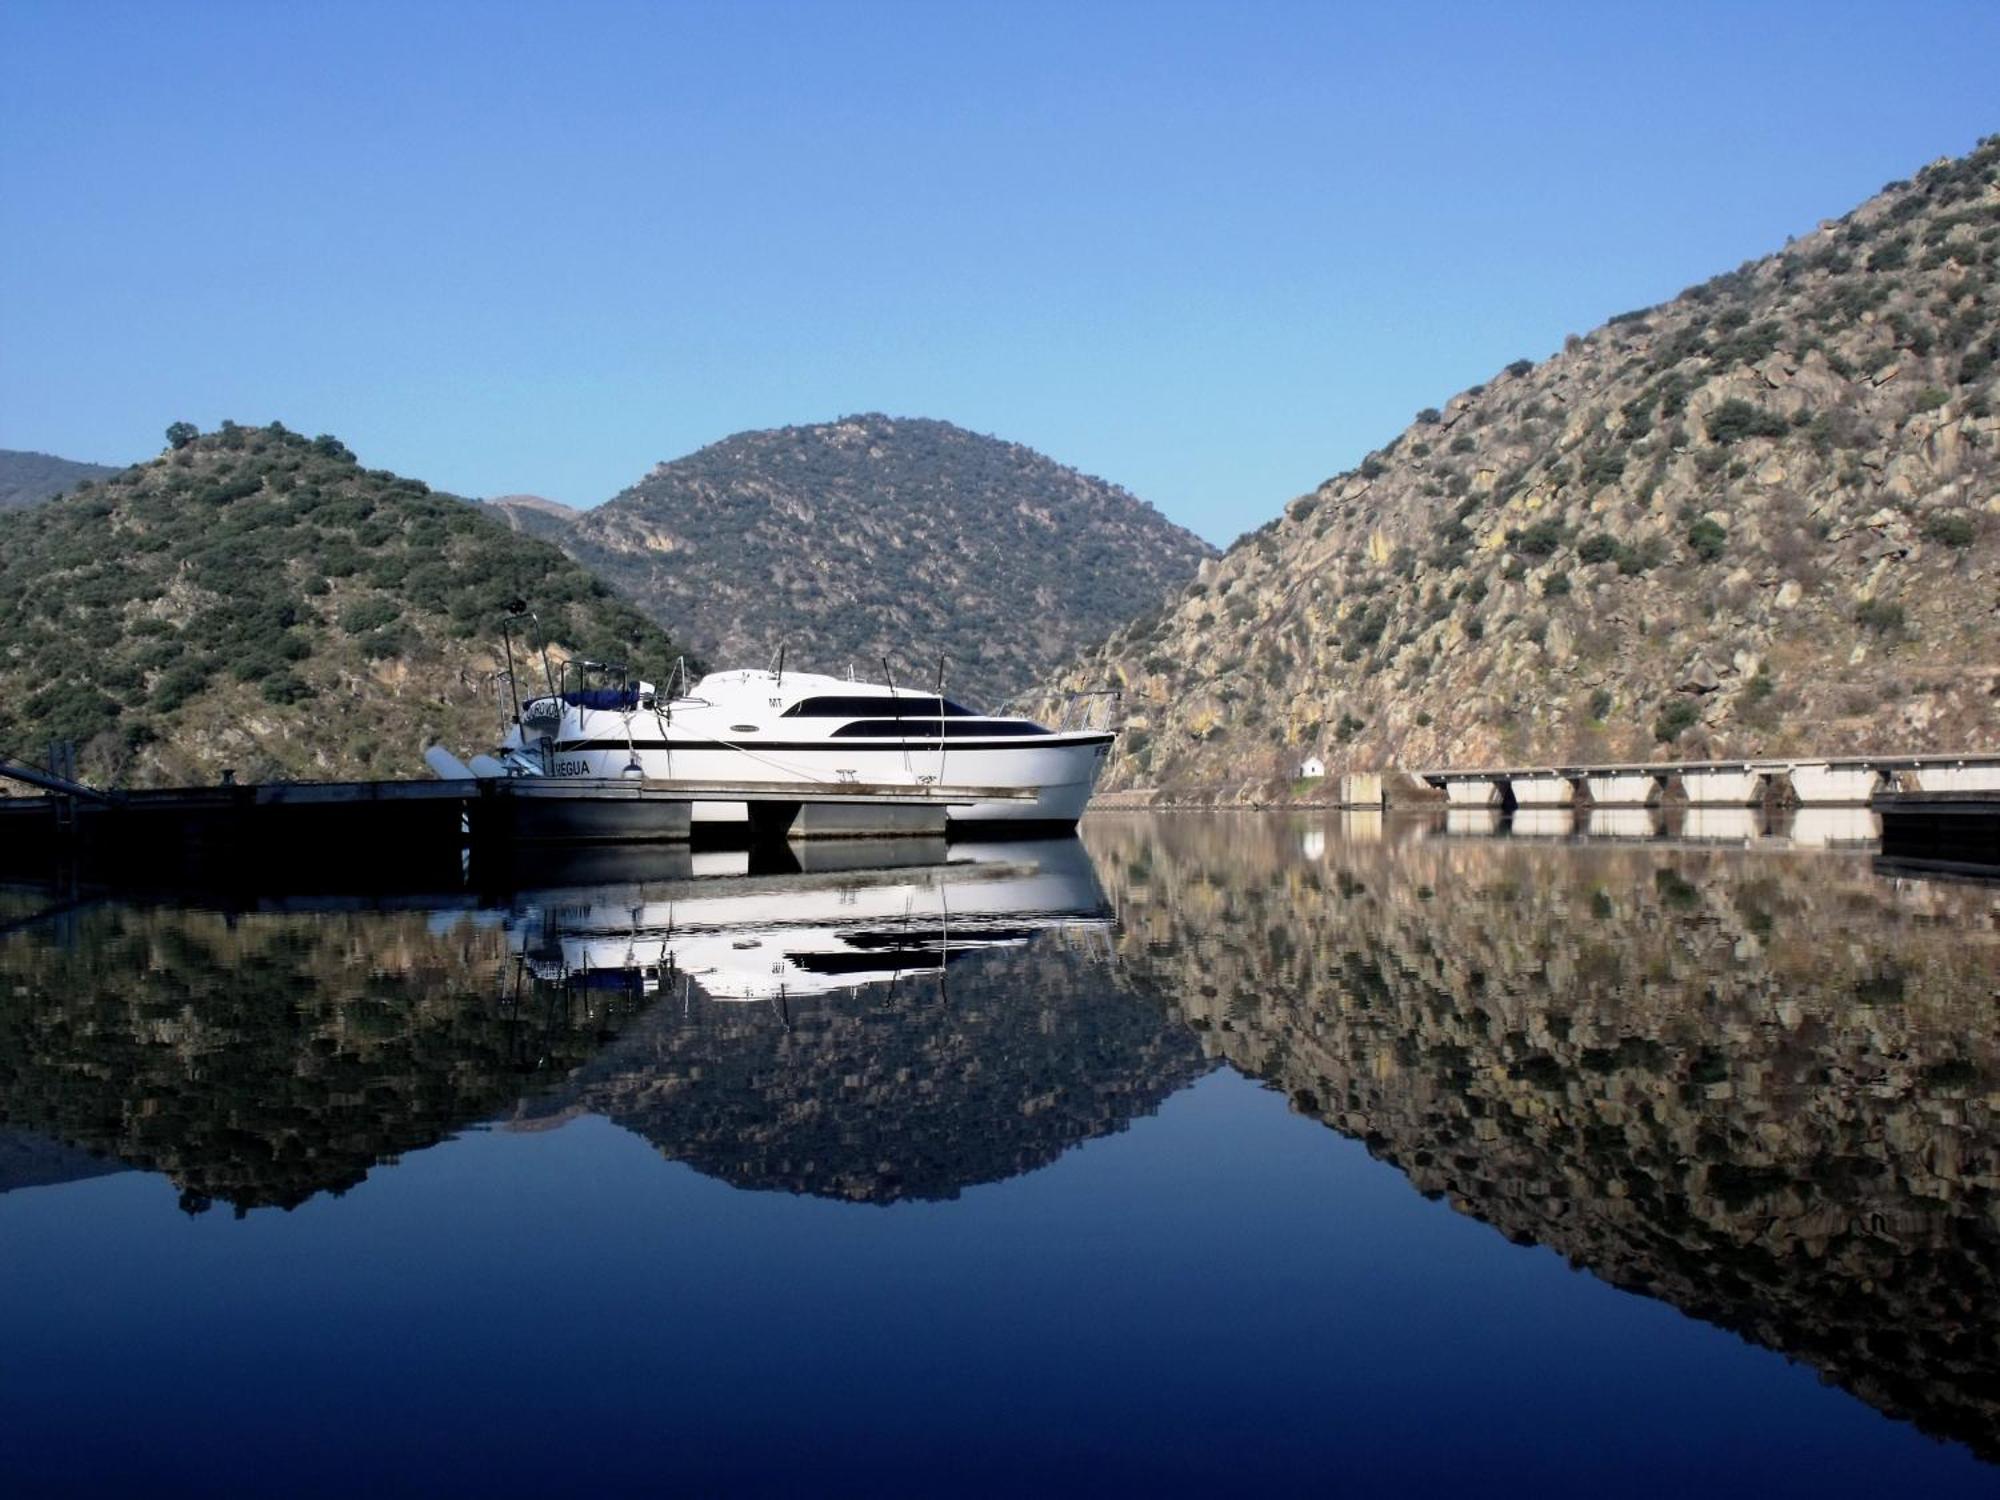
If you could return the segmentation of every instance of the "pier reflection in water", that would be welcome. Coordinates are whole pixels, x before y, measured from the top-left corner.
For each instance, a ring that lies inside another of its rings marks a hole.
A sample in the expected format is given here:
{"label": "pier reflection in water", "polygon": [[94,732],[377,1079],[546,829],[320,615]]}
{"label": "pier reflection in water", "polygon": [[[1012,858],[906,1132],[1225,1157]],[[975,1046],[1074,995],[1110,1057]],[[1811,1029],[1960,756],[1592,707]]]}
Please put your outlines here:
{"label": "pier reflection in water", "polygon": [[[638,1306],[659,1298],[649,1260],[725,1235],[730,1256],[819,1289],[764,1351],[803,1364],[839,1354],[895,1383],[913,1347],[960,1391],[903,1383],[897,1416],[819,1392],[826,1418],[729,1415],[699,1474],[850,1489],[883,1475],[830,1432],[871,1431],[918,1468],[984,1453],[996,1488],[1058,1472],[1088,1443],[1100,1477],[1310,1476],[1338,1457],[1362,1488],[1455,1471],[1454,1445],[1511,1442],[1534,1473],[1718,1487],[1812,1469],[1980,1488],[2000,1454],[2000,899],[1994,887],[1885,879],[1865,853],[1866,811],[1782,822],[1611,809],[1480,822],[1458,809],[1434,819],[1107,815],[1074,841],[987,848],[824,846],[754,874],[742,853],[598,851],[482,891],[264,898],[223,911],[24,887],[0,889],[0,1187],[0,1237],[27,1253],[0,1305],[0,1333],[86,1386],[108,1367],[230,1382],[226,1367],[38,1319],[73,1258],[185,1256],[150,1183],[191,1212],[226,1204],[200,1304],[247,1345],[292,1339],[352,1269],[311,1271],[313,1246],[455,1212],[467,1174],[523,1184],[515,1225],[539,1265]],[[119,1465],[65,1470],[65,1421],[16,1363],[0,1403],[39,1418],[0,1436],[0,1467],[34,1476],[149,1478],[142,1406],[99,1413],[137,1436]],[[1561,1327],[1604,1363],[1496,1386],[1434,1309],[1453,1305],[1530,1343]],[[1767,1384],[1772,1453],[1729,1426],[1739,1390],[1786,1373],[1721,1333],[1693,1343],[1641,1315],[1658,1302],[1798,1361],[1858,1399]],[[564,1131],[572,1177],[553,1185],[520,1152],[593,1117],[642,1139],[654,1162],[608,1204],[581,1190],[624,1158],[583,1123]],[[614,1357],[646,1379],[721,1383],[732,1354],[685,1366],[667,1327],[657,1348],[602,1331],[566,1358]],[[707,1323],[757,1322],[772,1287],[708,1281],[672,1315],[696,1346]],[[1549,1393],[1649,1380],[1651,1407],[1547,1427]],[[1068,1428],[980,1413],[977,1400],[1019,1400],[1025,1328]],[[394,1274],[452,1309],[456,1277],[491,1249],[459,1242],[448,1268],[402,1256]],[[1586,1281],[1538,1283],[1517,1246],[1540,1246],[1650,1304],[1602,1303]],[[467,1379],[452,1341],[484,1346],[483,1308],[440,1314],[434,1373]],[[269,1322],[219,1278],[270,1242]],[[325,1384],[360,1379],[384,1350],[333,1352],[309,1332]],[[1231,1409],[1228,1441],[1162,1415],[1189,1399]],[[1351,1143],[1486,1231],[1381,1185]],[[845,1204],[923,1206],[942,1219],[825,1220]],[[749,1217],[678,1182],[779,1192]],[[1454,1413],[1452,1431],[1376,1406],[1392,1391]],[[866,1286],[797,1258],[808,1243],[848,1270],[881,1256]],[[769,1447],[764,1425],[813,1435],[794,1460]],[[1372,1336],[1356,1286],[1393,1304]],[[1779,1435],[1809,1436],[1817,1457],[1781,1459]],[[259,1208],[301,1208],[272,1243]],[[864,1333],[844,1309],[860,1297],[884,1325]],[[1092,1249],[1135,1233],[1112,1273]],[[688,1461],[703,1434],[675,1429],[668,1449]],[[1314,1274],[1310,1245],[1347,1275]],[[537,1219],[559,1198],[564,1234]]]}

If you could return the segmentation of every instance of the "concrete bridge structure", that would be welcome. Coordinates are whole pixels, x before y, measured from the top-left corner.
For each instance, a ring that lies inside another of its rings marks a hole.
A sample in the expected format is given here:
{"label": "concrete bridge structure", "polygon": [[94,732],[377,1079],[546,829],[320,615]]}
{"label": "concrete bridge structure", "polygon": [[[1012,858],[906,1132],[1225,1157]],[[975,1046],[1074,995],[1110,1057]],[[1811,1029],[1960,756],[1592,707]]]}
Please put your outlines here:
{"label": "concrete bridge structure", "polygon": [[1495,808],[1509,811],[1585,807],[1644,807],[1675,799],[1697,807],[1746,807],[1778,794],[1804,806],[1865,806],[1880,792],[2000,792],[2000,751],[1909,755],[1866,754],[1824,758],[1798,757],[1721,761],[1656,762],[1594,765],[1417,770],[1412,775],[1443,792],[1452,808]]}

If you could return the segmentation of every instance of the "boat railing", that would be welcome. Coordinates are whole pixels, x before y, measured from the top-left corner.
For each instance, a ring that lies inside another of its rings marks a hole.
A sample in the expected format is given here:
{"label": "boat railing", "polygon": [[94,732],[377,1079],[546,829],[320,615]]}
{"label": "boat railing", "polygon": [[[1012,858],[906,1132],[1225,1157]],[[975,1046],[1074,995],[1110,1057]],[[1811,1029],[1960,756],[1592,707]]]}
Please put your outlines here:
{"label": "boat railing", "polygon": [[1108,687],[1094,690],[1075,690],[1062,695],[1059,701],[1056,729],[1066,732],[1102,732],[1115,730],[1119,727],[1122,705],[1122,689]]}

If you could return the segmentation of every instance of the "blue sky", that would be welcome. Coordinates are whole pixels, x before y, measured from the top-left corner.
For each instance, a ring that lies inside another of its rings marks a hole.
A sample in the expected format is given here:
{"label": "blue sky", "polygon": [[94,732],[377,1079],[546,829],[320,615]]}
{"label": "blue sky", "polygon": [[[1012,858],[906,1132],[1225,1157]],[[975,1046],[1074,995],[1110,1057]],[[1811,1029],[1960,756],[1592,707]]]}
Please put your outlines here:
{"label": "blue sky", "polygon": [[1208,538],[1224,542],[1393,434],[1418,409],[1606,318],[1769,250],[1928,161],[2000,129],[2000,4],[1657,5],[697,4],[112,4],[0,0],[0,443],[108,462],[150,456],[170,420],[267,422],[342,436],[365,460],[467,495],[528,491],[591,505],[666,459],[733,432],[870,410],[940,417],[1019,441],[1125,485]]}

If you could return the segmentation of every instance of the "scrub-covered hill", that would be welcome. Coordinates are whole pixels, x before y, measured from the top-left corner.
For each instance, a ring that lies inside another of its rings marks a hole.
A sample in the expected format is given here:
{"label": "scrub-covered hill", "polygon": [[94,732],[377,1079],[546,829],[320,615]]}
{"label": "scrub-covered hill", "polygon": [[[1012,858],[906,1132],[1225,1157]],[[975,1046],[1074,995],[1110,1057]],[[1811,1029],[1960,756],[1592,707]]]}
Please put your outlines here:
{"label": "scrub-covered hill", "polygon": [[499,734],[499,623],[512,599],[530,602],[557,651],[630,659],[663,676],[673,651],[665,634],[569,559],[477,508],[385,471],[364,469],[336,439],[228,424],[204,437],[178,424],[164,455],[32,510],[0,516],[0,752],[36,760],[50,739],[75,740],[86,778],[135,784],[207,780],[227,766],[246,779],[421,774],[421,750],[434,741],[466,751],[487,748]]}
{"label": "scrub-covered hill", "polygon": [[1939,162],[1770,256],[1611,321],[1539,366],[1524,359],[1419,417],[1404,433],[1237,543],[1165,608],[1139,617],[1053,679],[1053,690],[1122,685],[1129,725],[1105,785],[1203,789],[1224,797],[1263,797],[1310,754],[1337,768],[1989,746],[2000,736],[2000,136],[1963,158]]}
{"label": "scrub-covered hill", "polygon": [[[1028,689],[1063,660],[1184,583],[1215,550],[1125,491],[1025,448],[937,421],[862,415],[824,424],[742,433],[657,468],[605,505],[582,514],[550,538],[674,629],[699,617],[691,644],[718,667],[765,666],[783,646],[795,668],[878,676],[884,655],[901,671],[929,679],[941,654],[955,695],[989,706]],[[516,522],[542,533],[551,514],[539,511]]]}

